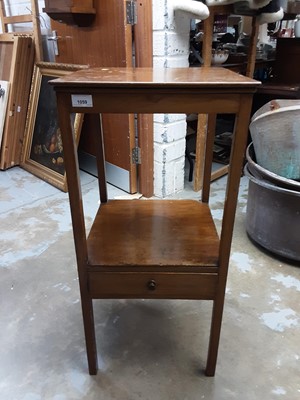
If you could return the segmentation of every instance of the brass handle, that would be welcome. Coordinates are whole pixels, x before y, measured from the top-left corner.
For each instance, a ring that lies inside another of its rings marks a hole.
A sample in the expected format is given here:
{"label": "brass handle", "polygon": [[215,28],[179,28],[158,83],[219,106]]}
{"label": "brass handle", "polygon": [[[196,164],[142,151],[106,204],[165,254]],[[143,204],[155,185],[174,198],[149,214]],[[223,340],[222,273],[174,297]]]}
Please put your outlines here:
{"label": "brass handle", "polygon": [[151,279],[153,280],[148,281],[147,285],[148,289],[154,291],[156,288],[156,284],[155,280]]}

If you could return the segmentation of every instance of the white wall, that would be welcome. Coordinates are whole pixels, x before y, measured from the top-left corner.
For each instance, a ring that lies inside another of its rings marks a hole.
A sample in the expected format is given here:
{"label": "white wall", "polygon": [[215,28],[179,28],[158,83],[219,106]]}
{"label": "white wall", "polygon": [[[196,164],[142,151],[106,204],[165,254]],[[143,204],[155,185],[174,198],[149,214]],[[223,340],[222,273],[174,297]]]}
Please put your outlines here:
{"label": "white wall", "polygon": [[[183,189],[184,185],[185,141],[186,129],[186,114],[156,114],[154,117],[154,195],[160,197],[165,197]],[[188,67],[190,19],[184,14],[180,12],[176,12],[175,17],[171,5],[171,0],[153,0],[153,60],[154,68],[159,67],[171,68],[174,67]]]}

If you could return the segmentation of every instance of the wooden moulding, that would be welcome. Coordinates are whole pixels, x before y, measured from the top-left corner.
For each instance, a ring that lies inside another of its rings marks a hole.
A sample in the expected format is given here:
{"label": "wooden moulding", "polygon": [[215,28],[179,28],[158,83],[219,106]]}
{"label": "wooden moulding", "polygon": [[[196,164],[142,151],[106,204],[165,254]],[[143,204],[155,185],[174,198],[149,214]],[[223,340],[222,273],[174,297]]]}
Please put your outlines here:
{"label": "wooden moulding", "polygon": [[9,49],[6,59],[10,66],[9,71],[6,63],[1,69],[1,73],[9,75],[10,91],[8,102],[7,111],[1,146],[1,150],[0,169],[6,169],[20,164],[21,151],[25,128],[27,110],[34,59],[34,48],[32,36],[18,36],[5,34],[0,36],[0,41],[1,47]]}
{"label": "wooden moulding", "polygon": [[[32,81],[23,148],[20,166],[47,182],[64,191],[67,191],[67,184],[65,174],[64,157],[57,115],[57,106],[55,93],[52,86],[48,84],[49,80],[64,76],[69,73],[87,67],[82,65],[61,64],[45,62],[41,63],[37,63],[35,67]],[[71,117],[76,141],[78,145],[83,121],[83,114],[75,114]]]}

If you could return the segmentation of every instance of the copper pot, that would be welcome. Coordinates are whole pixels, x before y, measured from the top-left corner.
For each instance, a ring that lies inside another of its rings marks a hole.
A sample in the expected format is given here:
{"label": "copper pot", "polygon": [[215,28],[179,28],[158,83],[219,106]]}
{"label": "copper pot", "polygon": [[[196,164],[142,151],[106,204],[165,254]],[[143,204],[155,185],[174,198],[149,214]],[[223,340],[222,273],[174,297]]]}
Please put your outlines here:
{"label": "copper pot", "polygon": [[244,170],[245,174],[249,179],[249,185],[246,216],[246,229],[248,234],[253,240],[266,249],[276,254],[293,260],[300,261],[300,192],[278,187],[262,179],[259,179],[251,174],[247,163]]}

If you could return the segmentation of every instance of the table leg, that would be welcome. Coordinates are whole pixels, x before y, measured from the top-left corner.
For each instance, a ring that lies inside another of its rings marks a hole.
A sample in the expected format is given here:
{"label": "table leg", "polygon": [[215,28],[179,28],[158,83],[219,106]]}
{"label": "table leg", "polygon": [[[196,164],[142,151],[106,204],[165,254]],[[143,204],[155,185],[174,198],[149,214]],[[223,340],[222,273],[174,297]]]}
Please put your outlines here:
{"label": "table leg", "polygon": [[82,197],[79,175],[79,169],[77,153],[77,147],[73,137],[69,110],[67,105],[69,102],[69,96],[64,94],[57,95],[57,102],[59,111],[59,125],[61,128],[64,153],[65,168],[67,177],[68,188],[73,230],[76,253],[80,292],[85,334],[87,353],[89,368],[89,372],[93,375],[97,373],[97,357],[95,333],[93,313],[92,300],[88,288],[88,280],[87,263],[88,261],[86,235]]}
{"label": "table leg", "polygon": [[91,121],[93,129],[93,134],[95,146],[95,153],[97,162],[98,180],[99,190],[101,203],[104,203],[108,201],[107,192],[106,174],[105,165],[105,159],[104,144],[103,133],[102,118],[101,114],[97,114],[88,114]]}
{"label": "table leg", "polygon": [[239,187],[240,178],[242,169],[248,134],[249,121],[252,102],[252,95],[241,95],[239,112],[236,118],[234,137],[232,147],[228,180],[226,191],[219,252],[219,275],[218,286],[213,308],[208,355],[206,369],[206,376],[212,376],[215,374],[221,327],[228,268],[235,216]]}
{"label": "table leg", "polygon": [[197,129],[196,142],[196,152],[194,170],[194,191],[198,191],[202,189],[203,183],[203,178],[204,158],[206,142],[207,122],[207,118],[208,118],[207,114],[199,114],[198,117]]}
{"label": "table leg", "polygon": [[209,114],[207,121],[207,132],[206,139],[205,154],[205,158],[203,176],[202,199],[203,202],[208,203],[209,199],[210,185],[211,179],[211,175],[213,156],[213,150],[215,135],[216,126],[216,122],[217,114]]}

